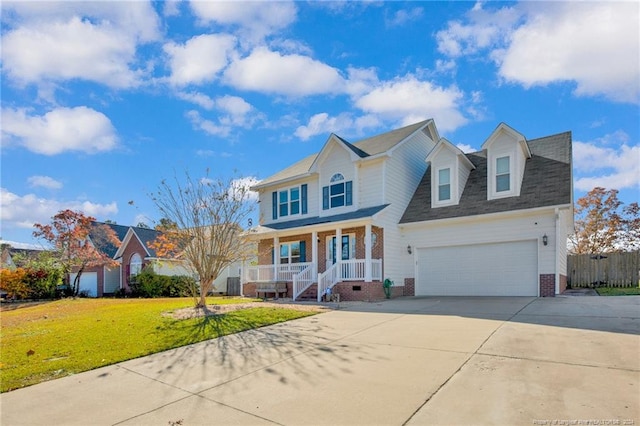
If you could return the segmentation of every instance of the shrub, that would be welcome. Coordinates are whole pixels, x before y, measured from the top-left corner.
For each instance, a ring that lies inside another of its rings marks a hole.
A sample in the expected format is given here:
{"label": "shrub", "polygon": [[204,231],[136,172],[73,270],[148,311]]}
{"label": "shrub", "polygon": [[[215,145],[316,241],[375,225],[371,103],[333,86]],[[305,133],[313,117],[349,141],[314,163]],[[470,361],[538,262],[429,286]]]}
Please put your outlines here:
{"label": "shrub", "polygon": [[195,285],[195,281],[191,278],[186,276],[170,276],[158,275],[148,267],[132,278],[130,283],[131,295],[135,297],[151,298],[162,297],[183,297],[192,295],[192,289]]}
{"label": "shrub", "polygon": [[9,299],[24,299],[30,297],[31,291],[25,279],[26,273],[25,269],[19,268],[12,270],[4,268],[0,270],[0,289],[6,292]]}

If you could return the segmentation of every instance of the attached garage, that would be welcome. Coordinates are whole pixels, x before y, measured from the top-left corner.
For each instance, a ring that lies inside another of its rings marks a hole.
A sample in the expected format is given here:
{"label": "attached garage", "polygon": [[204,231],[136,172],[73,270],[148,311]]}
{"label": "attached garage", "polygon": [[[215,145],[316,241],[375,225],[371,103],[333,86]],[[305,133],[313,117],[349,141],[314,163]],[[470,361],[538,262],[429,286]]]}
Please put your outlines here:
{"label": "attached garage", "polygon": [[436,296],[538,296],[538,271],[537,240],[524,241],[425,248],[417,249],[417,260],[415,290],[416,295]]}
{"label": "attached garage", "polygon": [[[97,272],[85,272],[81,274],[80,280],[79,293],[86,292],[89,297],[97,297],[98,291],[98,277]],[[77,274],[70,274],[70,283],[73,283],[75,279]]]}

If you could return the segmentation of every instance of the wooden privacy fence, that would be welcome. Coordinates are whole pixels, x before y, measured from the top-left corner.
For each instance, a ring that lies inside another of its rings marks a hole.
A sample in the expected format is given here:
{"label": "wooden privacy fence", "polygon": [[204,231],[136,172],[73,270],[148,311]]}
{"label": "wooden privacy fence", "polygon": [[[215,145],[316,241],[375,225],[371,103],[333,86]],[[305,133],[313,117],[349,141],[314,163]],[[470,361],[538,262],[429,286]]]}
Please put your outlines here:
{"label": "wooden privacy fence", "polygon": [[567,261],[568,285],[574,288],[579,287],[605,286],[608,287],[635,287],[639,286],[640,276],[640,251],[638,252],[608,253],[597,255],[587,254],[573,255],[569,255]]}

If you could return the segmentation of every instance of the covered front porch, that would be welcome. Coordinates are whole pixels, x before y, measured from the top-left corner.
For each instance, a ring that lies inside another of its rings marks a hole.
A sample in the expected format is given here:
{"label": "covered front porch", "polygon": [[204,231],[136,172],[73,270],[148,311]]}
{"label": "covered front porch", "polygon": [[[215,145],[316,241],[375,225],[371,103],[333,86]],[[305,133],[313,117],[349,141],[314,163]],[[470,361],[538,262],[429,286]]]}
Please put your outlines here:
{"label": "covered front porch", "polygon": [[303,294],[315,293],[315,297],[319,302],[340,283],[352,283],[354,289],[362,287],[354,284],[370,285],[375,282],[381,282],[383,275],[383,229],[368,223],[360,226],[342,227],[338,226],[317,228],[305,233],[280,232],[258,240],[259,265],[246,267],[242,284],[287,282],[290,286],[290,297],[297,301]]}

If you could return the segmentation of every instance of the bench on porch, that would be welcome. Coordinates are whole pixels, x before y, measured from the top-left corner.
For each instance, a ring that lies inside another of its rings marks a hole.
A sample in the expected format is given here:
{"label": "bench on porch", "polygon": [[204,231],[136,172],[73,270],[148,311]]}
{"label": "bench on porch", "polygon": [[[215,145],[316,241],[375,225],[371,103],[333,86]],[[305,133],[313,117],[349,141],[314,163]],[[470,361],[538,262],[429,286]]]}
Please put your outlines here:
{"label": "bench on porch", "polygon": [[257,285],[256,290],[256,297],[260,297],[261,292],[266,300],[267,294],[273,294],[276,299],[282,294],[286,297],[287,291],[287,283],[279,281],[275,281],[271,282],[262,282]]}

